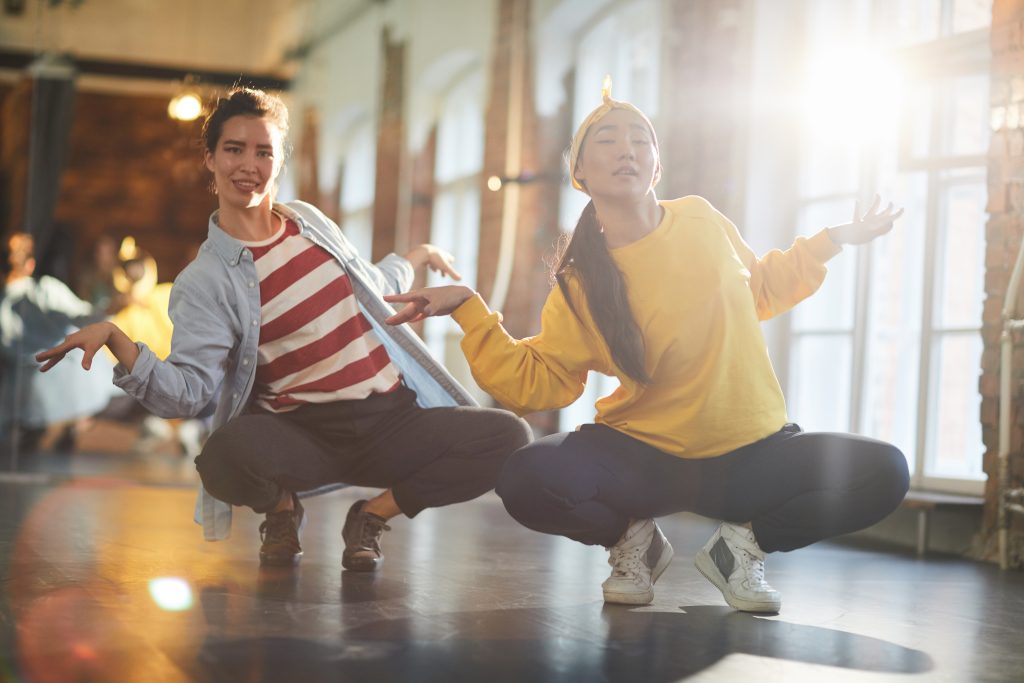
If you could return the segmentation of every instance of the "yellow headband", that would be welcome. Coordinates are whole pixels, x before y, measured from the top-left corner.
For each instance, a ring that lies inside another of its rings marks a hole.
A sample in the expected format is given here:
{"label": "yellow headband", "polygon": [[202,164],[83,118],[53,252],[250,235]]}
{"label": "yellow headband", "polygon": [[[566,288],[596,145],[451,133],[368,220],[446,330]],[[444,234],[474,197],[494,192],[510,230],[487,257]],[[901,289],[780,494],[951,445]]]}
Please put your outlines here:
{"label": "yellow headband", "polygon": [[615,109],[621,109],[633,112],[641,118],[647,126],[651,135],[654,148],[659,160],[652,182],[652,187],[658,183],[661,174],[660,155],[657,139],[653,125],[645,114],[634,105],[628,102],[611,99],[611,78],[606,75],[603,82],[602,93],[603,102],[589,114],[580,125],[572,139],[569,154],[568,163],[570,180],[574,188],[588,194],[586,188],[576,179],[575,174],[582,145],[588,131],[591,126],[611,111]]}

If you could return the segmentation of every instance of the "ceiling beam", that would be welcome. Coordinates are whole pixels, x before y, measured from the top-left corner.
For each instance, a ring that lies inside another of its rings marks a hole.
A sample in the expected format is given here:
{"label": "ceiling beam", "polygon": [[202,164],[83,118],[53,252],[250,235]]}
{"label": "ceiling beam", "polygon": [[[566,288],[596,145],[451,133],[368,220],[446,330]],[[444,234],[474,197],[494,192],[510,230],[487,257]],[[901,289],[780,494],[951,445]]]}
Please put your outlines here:
{"label": "ceiling beam", "polygon": [[[271,74],[259,74],[236,71],[232,72],[192,68],[172,65],[163,65],[107,60],[80,59],[70,55],[66,57],[77,71],[82,74],[167,81],[183,81],[189,76],[199,85],[211,85],[228,87],[239,84],[266,90],[287,91],[291,86],[291,79]],[[41,55],[30,51],[0,49],[0,69],[24,70]]]}

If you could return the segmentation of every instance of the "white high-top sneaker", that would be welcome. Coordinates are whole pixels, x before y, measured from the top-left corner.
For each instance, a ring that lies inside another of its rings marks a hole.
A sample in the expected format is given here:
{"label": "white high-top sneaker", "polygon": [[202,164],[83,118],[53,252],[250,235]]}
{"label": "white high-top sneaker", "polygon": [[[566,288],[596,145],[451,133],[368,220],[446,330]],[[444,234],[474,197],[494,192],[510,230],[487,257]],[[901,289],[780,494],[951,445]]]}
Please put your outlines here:
{"label": "white high-top sneaker", "polygon": [[650,603],[654,598],[653,585],[671,562],[674,550],[652,518],[634,521],[616,544],[609,549],[609,563],[612,567],[612,574],[602,584],[605,603],[645,605]]}
{"label": "white high-top sneaker", "polygon": [[751,529],[724,522],[696,556],[695,563],[698,570],[721,591],[726,602],[738,611],[774,613],[781,609],[781,595],[764,581],[764,567],[765,553],[758,545]]}

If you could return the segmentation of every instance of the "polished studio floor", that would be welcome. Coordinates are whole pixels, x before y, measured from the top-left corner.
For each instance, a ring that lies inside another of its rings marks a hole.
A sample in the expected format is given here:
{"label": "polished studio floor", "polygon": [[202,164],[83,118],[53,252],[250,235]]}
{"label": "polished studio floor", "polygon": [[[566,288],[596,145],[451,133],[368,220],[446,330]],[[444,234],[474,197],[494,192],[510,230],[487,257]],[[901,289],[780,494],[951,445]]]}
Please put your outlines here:
{"label": "polished studio floor", "polygon": [[347,489],[309,500],[303,564],[295,569],[263,569],[258,564],[258,517],[238,511],[232,539],[208,544],[190,519],[194,498],[188,462],[164,453],[141,458],[122,454],[41,458],[30,466],[38,475],[0,478],[0,681],[504,681],[1024,681],[1024,575],[953,557],[915,558],[911,552],[835,542],[768,559],[769,580],[784,594],[782,613],[759,618],[731,610],[692,566],[693,555],[715,528],[709,521],[684,514],[663,520],[664,531],[676,549],[676,559],[659,582],[654,604],[641,608],[603,606],[599,585],[608,572],[604,551],[531,532],[512,523],[493,494],[468,504],[427,511],[414,520],[396,520],[385,537],[386,563],[377,575],[341,573],[339,531],[347,508],[364,491]]}

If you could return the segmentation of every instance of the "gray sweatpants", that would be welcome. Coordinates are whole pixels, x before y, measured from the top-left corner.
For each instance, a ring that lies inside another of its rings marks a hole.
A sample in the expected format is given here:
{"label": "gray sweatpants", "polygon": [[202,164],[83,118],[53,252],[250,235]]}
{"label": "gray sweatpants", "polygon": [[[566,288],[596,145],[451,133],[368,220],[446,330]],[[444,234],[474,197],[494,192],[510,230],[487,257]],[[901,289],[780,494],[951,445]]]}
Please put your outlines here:
{"label": "gray sweatpants", "polygon": [[525,421],[504,410],[464,407],[422,408],[415,404],[415,392],[402,386],[386,394],[375,394],[365,399],[306,405],[288,413],[249,412],[232,420],[212,434],[195,463],[204,486],[211,495],[230,504],[247,506],[259,513],[273,509],[285,491],[299,492],[337,483],[392,489],[397,505],[410,518],[424,509],[470,500],[493,488],[507,456],[530,441],[532,432]]}

